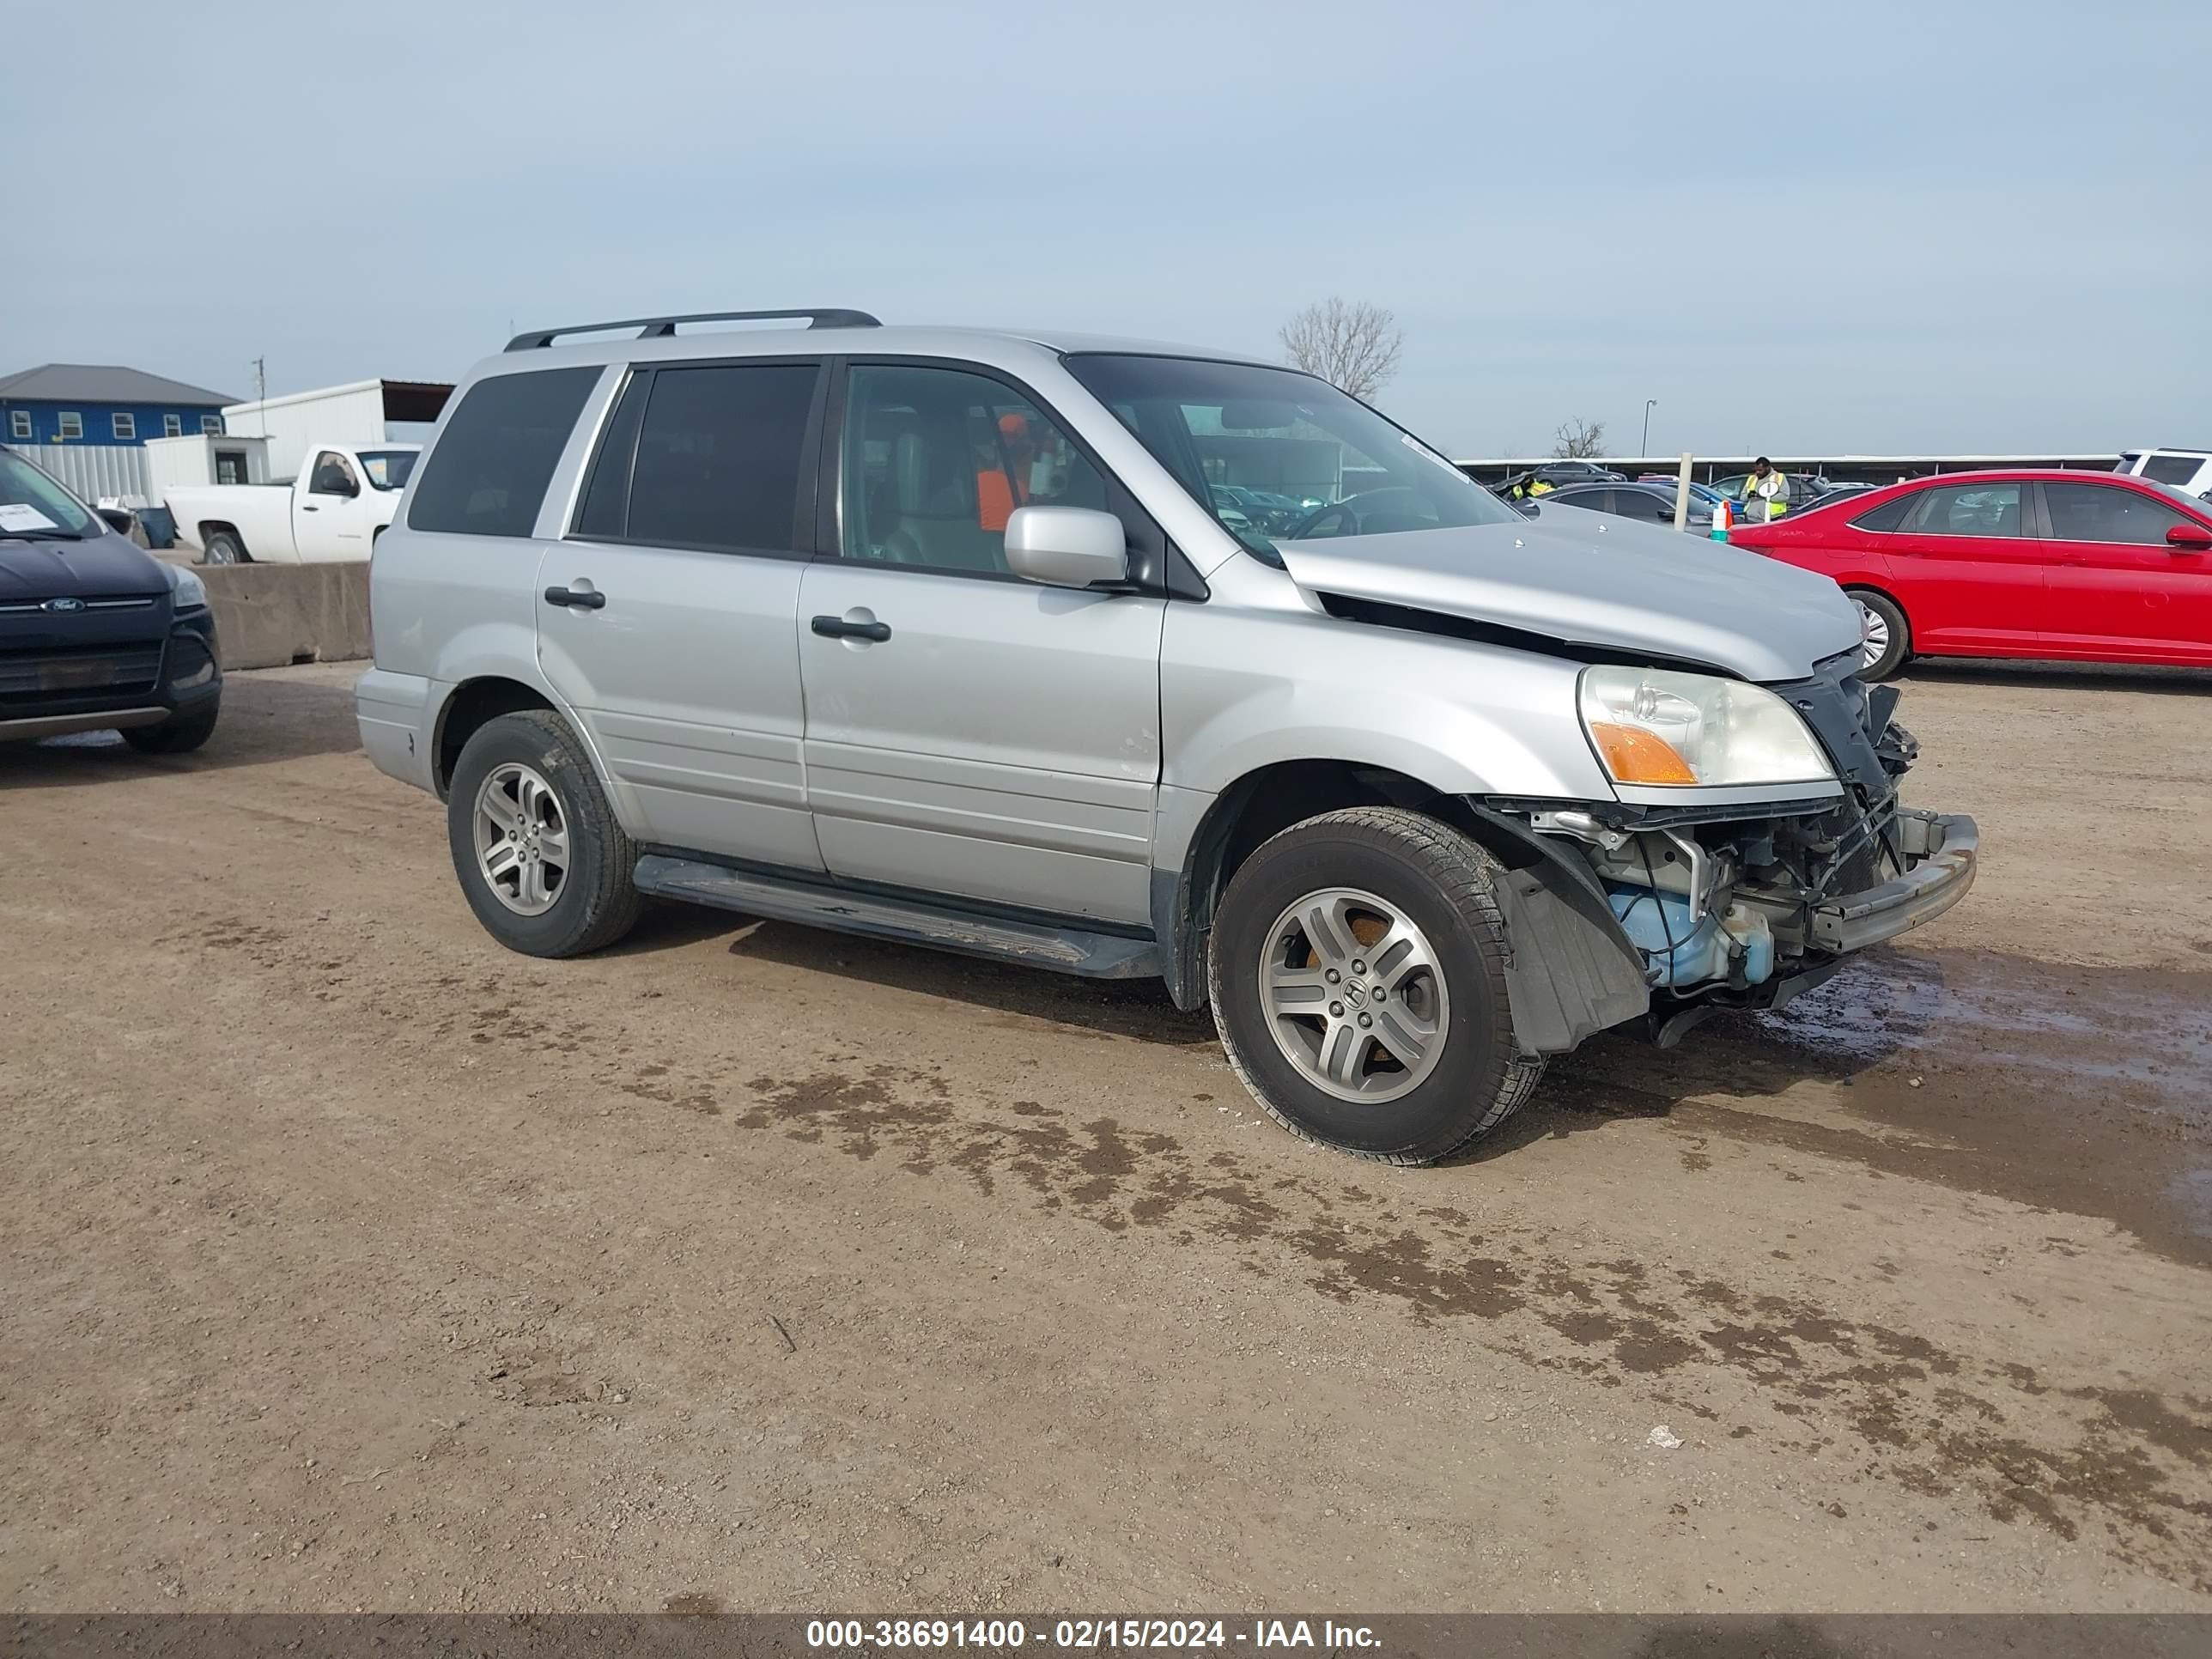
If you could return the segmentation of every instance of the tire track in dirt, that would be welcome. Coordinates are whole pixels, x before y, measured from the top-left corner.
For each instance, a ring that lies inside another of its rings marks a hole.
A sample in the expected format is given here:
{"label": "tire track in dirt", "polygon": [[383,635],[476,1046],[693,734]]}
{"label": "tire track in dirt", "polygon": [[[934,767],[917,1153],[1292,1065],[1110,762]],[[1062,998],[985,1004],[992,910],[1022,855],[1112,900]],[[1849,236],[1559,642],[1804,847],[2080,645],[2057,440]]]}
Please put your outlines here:
{"label": "tire track in dirt", "polygon": [[[1228,1149],[1194,1158],[1177,1137],[1020,1098],[957,1097],[939,1072],[843,1060],[796,1078],[753,1075],[738,1097],[726,1079],[677,1055],[620,1062],[527,1006],[545,970],[519,974],[434,975],[396,993],[378,981],[347,993],[420,1036],[428,1054],[520,1048],[552,1066],[586,1069],[590,1084],[700,1121],[699,1133],[765,1134],[925,1179],[960,1178],[981,1197],[1069,1215],[1109,1233],[1155,1230],[1179,1246],[1210,1238],[1236,1248],[1243,1267],[1267,1276],[1295,1272],[1313,1291],[1343,1303],[1388,1303],[1420,1325],[1476,1322],[1486,1344],[1525,1364],[1616,1388],[1633,1379],[1694,1418],[1718,1425],[1722,1413],[1705,1398],[1717,1375],[1751,1385],[1783,1426],[1728,1428],[1735,1437],[1765,1434],[1783,1450],[1847,1457],[1851,1479],[1883,1480],[1928,1497],[1968,1497],[1994,1521],[2029,1521],[2071,1542],[2094,1530],[2118,1558],[2201,1591],[2212,1591],[2211,1398],[2048,1382],[2032,1366],[1980,1359],[1803,1299],[1746,1292],[1686,1269],[1627,1258],[1594,1260],[1529,1227],[1486,1230],[1450,1206],[1411,1206],[1352,1180],[1273,1176]],[[306,953],[280,929],[235,916],[156,944],[241,955],[268,973],[291,975]],[[616,1384],[578,1377],[549,1353],[537,1358],[548,1389],[595,1398]]]}

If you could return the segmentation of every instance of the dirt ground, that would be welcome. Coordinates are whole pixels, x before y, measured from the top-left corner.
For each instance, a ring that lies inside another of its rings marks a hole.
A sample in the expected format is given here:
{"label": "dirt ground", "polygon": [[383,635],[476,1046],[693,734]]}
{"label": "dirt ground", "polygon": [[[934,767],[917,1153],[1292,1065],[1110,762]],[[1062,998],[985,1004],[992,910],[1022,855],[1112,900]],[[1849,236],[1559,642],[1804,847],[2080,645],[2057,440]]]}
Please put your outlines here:
{"label": "dirt ground", "polygon": [[1924,668],[1908,682],[1904,717],[1927,746],[1909,797],[1978,815],[1987,863],[1969,903],[1783,1016],[1709,1024],[1670,1054],[1610,1038],[1558,1065],[1536,1103],[1476,1157],[1438,1170],[1389,1171],[1302,1146],[1259,1117],[1224,1066],[1206,1019],[1177,1015],[1157,987],[1090,985],[707,913],[667,910],[597,959],[539,963],[495,948],[458,896],[436,804],[375,775],[355,747],[348,666],[238,676],[210,749],[167,762],[92,740],[0,751],[0,1603],[16,1610],[765,1608],[1123,1613],[1230,1608],[1756,1610],[2212,1609],[2212,702],[2206,676]]}

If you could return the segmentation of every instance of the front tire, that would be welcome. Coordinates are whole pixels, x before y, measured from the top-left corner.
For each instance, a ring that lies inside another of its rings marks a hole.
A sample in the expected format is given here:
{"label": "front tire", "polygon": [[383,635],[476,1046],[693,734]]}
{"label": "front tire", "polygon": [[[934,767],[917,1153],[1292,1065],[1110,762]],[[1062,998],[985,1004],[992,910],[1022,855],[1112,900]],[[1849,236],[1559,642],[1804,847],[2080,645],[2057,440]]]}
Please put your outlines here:
{"label": "front tire", "polygon": [[1493,890],[1502,869],[1476,842],[1444,823],[1401,808],[1354,808],[1309,819],[1273,837],[1241,865],[1223,897],[1210,938],[1209,988],[1215,1019],[1231,1064],[1262,1109],[1292,1133],[1362,1158],[1407,1166],[1437,1162],[1498,1127],[1529,1097],[1542,1073],[1542,1058],[1520,1054],[1513,1037],[1504,971],[1507,940]]}
{"label": "front tire", "polygon": [[219,706],[187,716],[178,716],[154,726],[124,728],[120,733],[126,743],[137,752],[150,755],[172,755],[193,751],[205,744],[215,730],[219,718]]}
{"label": "front tire", "polygon": [[1886,681],[1899,673],[1912,656],[1911,627],[1901,609],[1887,596],[1870,590],[1846,590],[1861,611],[1866,635],[1859,678],[1870,682]]}
{"label": "front tire", "polygon": [[450,849],[464,894],[484,928],[509,950],[533,956],[560,958],[603,948],[629,933],[641,908],[633,881],[636,849],[617,821],[586,756],[565,723],[550,711],[528,710],[498,716],[477,730],[464,746],[450,780],[447,804]]}

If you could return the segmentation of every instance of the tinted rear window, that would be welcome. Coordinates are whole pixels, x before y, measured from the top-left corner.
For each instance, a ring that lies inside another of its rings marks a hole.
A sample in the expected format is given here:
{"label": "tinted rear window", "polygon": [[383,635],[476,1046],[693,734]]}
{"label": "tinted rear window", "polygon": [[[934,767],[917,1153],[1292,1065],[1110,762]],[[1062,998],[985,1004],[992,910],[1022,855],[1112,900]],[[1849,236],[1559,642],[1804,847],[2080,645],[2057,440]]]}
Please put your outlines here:
{"label": "tinted rear window", "polygon": [[814,363],[710,366],[662,369],[654,374],[636,446],[624,534],[629,540],[721,550],[793,551],[805,430],[818,370]]}
{"label": "tinted rear window", "polygon": [[1916,494],[1907,493],[1875,506],[1853,518],[1850,521],[1855,527],[1866,532],[1895,532],[1917,499]]}
{"label": "tinted rear window", "polygon": [[2184,456],[2152,455],[2142,466],[2141,475],[2155,482],[2170,484],[2187,484],[2194,478],[2203,464],[2197,457]]}
{"label": "tinted rear window", "polygon": [[512,374],[483,380],[470,389],[449,418],[410,497],[407,523],[418,531],[522,538],[531,536],[546,488],[586,399],[603,372],[594,366]]}

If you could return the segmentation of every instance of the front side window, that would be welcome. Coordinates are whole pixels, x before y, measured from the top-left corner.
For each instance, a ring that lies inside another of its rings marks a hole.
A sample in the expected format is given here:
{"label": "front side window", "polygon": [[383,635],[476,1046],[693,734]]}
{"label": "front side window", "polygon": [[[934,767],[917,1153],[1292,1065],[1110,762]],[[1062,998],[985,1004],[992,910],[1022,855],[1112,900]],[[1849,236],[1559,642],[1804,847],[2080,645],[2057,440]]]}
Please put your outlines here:
{"label": "front side window", "polygon": [[81,439],[84,434],[81,411],[64,410],[58,412],[58,435],[64,440]]}
{"label": "front side window", "polygon": [[135,415],[126,412],[115,412],[111,416],[112,436],[118,440],[135,440]]}
{"label": "front side window", "polygon": [[1919,507],[1907,526],[1912,533],[1934,536],[1992,538],[2017,538],[2022,535],[2020,484],[2006,483],[1935,487],[1921,493]]}
{"label": "front side window", "polygon": [[359,484],[352,467],[343,456],[334,452],[323,452],[318,457],[311,477],[310,491],[314,494],[340,496],[358,496]]}
{"label": "front side window", "polygon": [[427,532],[525,538],[532,536],[545,491],[581,409],[602,371],[594,366],[504,374],[477,381],[447,416],[420,484],[413,490],[407,516],[410,527]]}
{"label": "front side window", "polygon": [[[1076,353],[1065,359],[1067,368],[1232,534],[1262,556],[1273,556],[1274,541],[1480,525],[1519,524],[1519,514],[1426,445],[1327,382],[1292,370],[1209,360]],[[1267,503],[1257,526],[1232,520],[1211,493],[1216,484],[1251,491]]]}
{"label": "front side window", "polygon": [[[933,367],[860,365],[849,371],[842,448],[841,552],[848,559],[977,574],[1009,574],[1003,535],[1012,511],[1027,505],[1059,505],[1109,510],[1104,478],[1054,419],[1014,388],[984,375]],[[1233,499],[1212,507],[1218,516],[1244,511]]]}
{"label": "front side window", "polygon": [[17,441],[27,441],[33,436],[33,417],[28,410],[18,410],[10,412],[10,424],[11,436]]}
{"label": "front side window", "polygon": [[2184,515],[2149,495],[2123,487],[2096,484],[2049,483],[2044,486],[2045,507],[2055,539],[2095,543],[2147,545],[2163,544],[2169,528],[2189,521]]}

